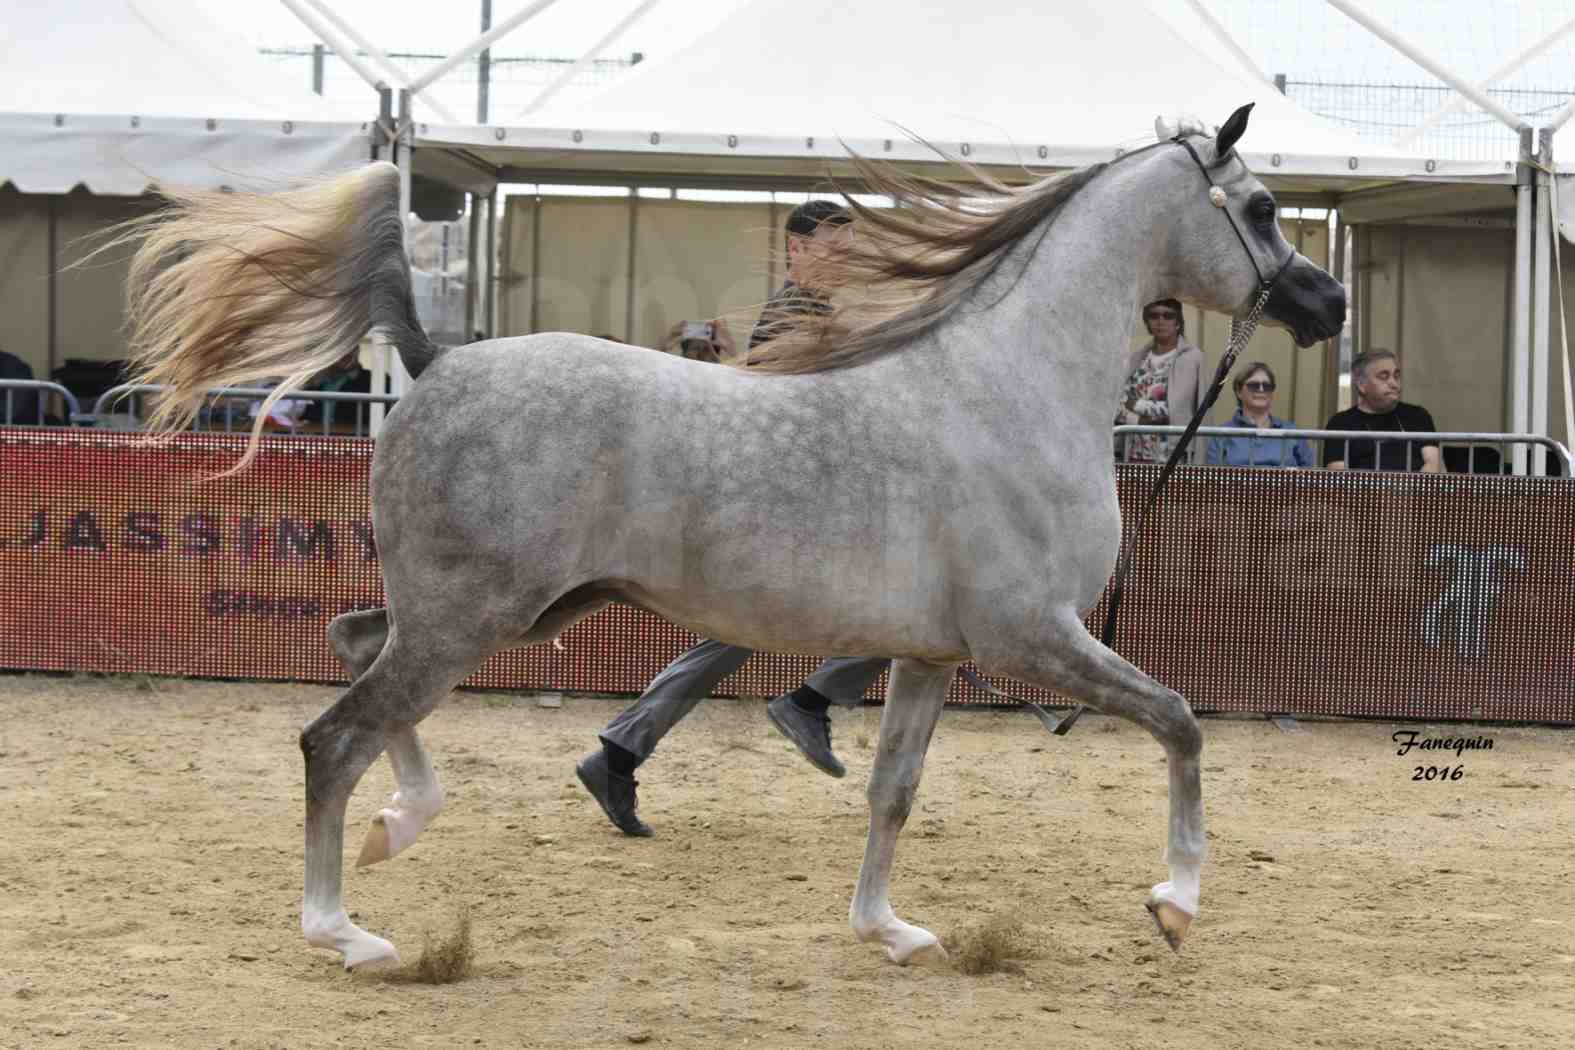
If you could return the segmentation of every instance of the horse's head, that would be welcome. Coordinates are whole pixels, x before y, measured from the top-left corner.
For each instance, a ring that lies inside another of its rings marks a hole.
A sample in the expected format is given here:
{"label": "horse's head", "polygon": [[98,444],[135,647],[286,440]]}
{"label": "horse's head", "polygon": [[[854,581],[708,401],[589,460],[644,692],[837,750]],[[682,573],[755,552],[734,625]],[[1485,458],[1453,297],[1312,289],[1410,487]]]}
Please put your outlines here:
{"label": "horse's head", "polygon": [[1275,200],[1233,150],[1246,128],[1252,104],[1239,108],[1217,132],[1211,133],[1199,123],[1155,121],[1159,139],[1176,142],[1177,165],[1184,170],[1180,213],[1174,216],[1172,251],[1165,269],[1163,295],[1172,295],[1205,308],[1232,314],[1243,314],[1255,303],[1267,281],[1273,284],[1263,315],[1264,322],[1290,330],[1297,344],[1304,347],[1337,334],[1345,324],[1346,296],[1342,284],[1292,248],[1280,231]]}

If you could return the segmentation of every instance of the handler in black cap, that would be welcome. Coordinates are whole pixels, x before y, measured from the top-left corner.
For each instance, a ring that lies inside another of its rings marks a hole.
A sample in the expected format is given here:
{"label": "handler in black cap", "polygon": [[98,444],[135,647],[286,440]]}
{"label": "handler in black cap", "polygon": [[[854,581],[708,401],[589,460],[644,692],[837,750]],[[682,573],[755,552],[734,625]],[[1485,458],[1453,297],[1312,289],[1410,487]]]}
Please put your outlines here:
{"label": "handler in black cap", "polygon": [[[678,657],[659,674],[635,704],[614,719],[599,736],[603,747],[583,757],[576,767],[577,776],[602,807],[610,821],[627,835],[650,836],[653,830],[638,817],[634,770],[652,754],[660,740],[725,678],[743,666],[754,650],[708,639]],[[858,706],[865,692],[890,662],[885,658],[828,658],[800,687],[769,702],[767,716],[813,765],[832,776],[843,777],[846,769],[831,749],[829,705]],[[831,303],[813,288],[815,265],[834,238],[845,235],[851,216],[844,208],[829,200],[812,200],[795,208],[785,223],[789,279],[766,305],[750,336],[750,348],[771,340],[784,320],[795,314],[829,312]]]}

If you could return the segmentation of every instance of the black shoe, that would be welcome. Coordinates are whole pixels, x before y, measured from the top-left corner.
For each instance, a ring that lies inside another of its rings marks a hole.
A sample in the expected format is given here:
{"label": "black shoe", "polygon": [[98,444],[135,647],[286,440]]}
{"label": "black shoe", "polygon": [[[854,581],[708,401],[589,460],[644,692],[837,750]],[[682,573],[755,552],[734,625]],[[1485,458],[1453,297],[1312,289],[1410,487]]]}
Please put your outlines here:
{"label": "black shoe", "polygon": [[832,777],[840,778],[846,775],[845,767],[831,749],[830,719],[824,712],[814,713],[807,711],[794,702],[791,695],[785,694],[772,700],[767,707],[768,716],[777,729],[792,742],[812,764]]}
{"label": "black shoe", "polygon": [[608,766],[604,752],[597,751],[581,759],[576,768],[577,777],[599,804],[610,821],[627,836],[649,837],[654,834],[653,829],[639,818],[636,812],[638,804],[636,793],[638,782],[633,778],[613,772]]}

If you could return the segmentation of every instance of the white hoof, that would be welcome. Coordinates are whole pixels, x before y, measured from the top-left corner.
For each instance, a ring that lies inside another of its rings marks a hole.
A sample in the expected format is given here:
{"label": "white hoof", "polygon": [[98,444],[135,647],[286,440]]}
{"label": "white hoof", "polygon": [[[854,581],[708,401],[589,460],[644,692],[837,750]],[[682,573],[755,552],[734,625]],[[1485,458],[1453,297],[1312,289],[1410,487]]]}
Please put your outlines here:
{"label": "white hoof", "polygon": [[362,936],[355,944],[345,951],[343,963],[346,970],[366,971],[399,964],[400,958],[396,949],[391,942],[362,931]]}
{"label": "white hoof", "polygon": [[371,823],[356,862],[356,868],[363,868],[390,859],[393,855],[390,839],[384,814],[380,813]]}
{"label": "white hoof", "polygon": [[899,965],[940,965],[946,962],[947,954],[937,938],[927,930],[893,918],[884,923],[861,931],[856,928],[855,933],[859,940],[864,942],[877,941],[884,946],[889,959]]}
{"label": "white hoof", "polygon": [[342,910],[335,915],[320,919],[303,917],[302,925],[303,933],[308,943],[315,947],[328,948],[341,952],[345,969],[372,968],[399,963],[398,952],[391,942],[366,932],[349,921]]}
{"label": "white hoof", "polygon": [[927,942],[914,944],[903,951],[891,946],[887,947],[888,957],[896,964],[906,966],[911,965],[935,967],[946,966],[950,957],[940,942],[926,931],[919,930],[928,938]]}
{"label": "white hoof", "polygon": [[419,806],[414,801],[403,806],[401,795],[396,792],[393,798],[394,807],[381,810],[373,819],[356,864],[358,869],[390,859],[412,845],[437,810],[437,806]]}
{"label": "white hoof", "polygon": [[1196,894],[1181,893],[1172,883],[1166,882],[1154,886],[1146,907],[1171,949],[1178,951],[1198,910]]}

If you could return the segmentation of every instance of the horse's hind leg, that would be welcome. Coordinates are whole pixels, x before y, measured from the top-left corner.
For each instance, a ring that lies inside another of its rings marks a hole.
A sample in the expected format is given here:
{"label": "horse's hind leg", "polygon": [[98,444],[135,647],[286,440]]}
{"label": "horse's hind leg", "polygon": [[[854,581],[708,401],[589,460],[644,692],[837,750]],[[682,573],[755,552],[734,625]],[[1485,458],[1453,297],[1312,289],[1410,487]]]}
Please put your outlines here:
{"label": "horse's hind leg", "polygon": [[388,632],[387,609],[381,608],[354,611],[335,617],[327,627],[327,637],[336,655],[349,673],[352,682],[362,676],[381,652],[386,643]]}
{"label": "horse's hind leg", "polygon": [[1130,720],[1148,730],[1165,747],[1169,772],[1168,842],[1165,857],[1172,877],[1152,888],[1147,906],[1170,946],[1177,950],[1199,908],[1201,866],[1206,850],[1200,774],[1202,734],[1191,709],[1180,695],[1157,682],[1094,639],[1072,609],[1066,608],[1051,615],[1052,635],[1029,643],[996,635],[985,651],[974,652],[981,666],[1080,700],[1097,710]]}
{"label": "horse's hind leg", "polygon": [[[387,805],[373,818],[355,865],[361,868],[390,859],[411,845],[442,808],[445,797],[437,774],[413,724],[389,727],[384,745],[394,771],[397,786]],[[336,617],[328,627],[329,643],[354,680],[363,676],[382,650],[389,634],[386,608],[356,611]],[[594,592],[559,600],[514,645],[527,645],[550,640],[564,629],[608,604],[608,599]]]}
{"label": "horse's hind leg", "polygon": [[[389,727],[384,745],[395,774],[396,786],[387,806],[374,817],[357,860],[357,867],[363,867],[392,858],[413,843],[427,824],[440,812],[445,798],[436,771],[413,725]],[[385,607],[348,613],[335,618],[328,627],[329,642],[354,681],[365,674],[385,646],[388,634],[388,619]]]}
{"label": "horse's hind leg", "polygon": [[860,941],[880,941],[891,959],[899,964],[945,960],[945,953],[933,933],[899,920],[889,904],[889,881],[897,838],[908,818],[921,777],[925,756],[957,665],[936,665],[914,660],[894,660],[882,718],[879,743],[867,791],[870,810],[870,826],[867,846],[849,916],[853,931]]}
{"label": "horse's hind leg", "polygon": [[366,867],[392,858],[412,844],[424,828],[442,809],[444,793],[430,758],[413,725],[390,727],[386,735],[385,748],[394,772],[397,787],[389,799],[389,804],[373,817],[356,863],[356,867]]}
{"label": "horse's hind leg", "polygon": [[[373,664],[354,681],[342,698],[303,730],[300,739],[306,767],[305,866],[302,929],[309,943],[341,951],[346,968],[398,959],[392,944],[351,924],[342,903],[342,860],[345,810],[356,783],[386,746],[399,750],[400,741],[415,742],[413,727],[493,649],[489,643],[459,641],[453,632],[427,632],[418,645],[416,635],[394,630]],[[413,767],[408,752],[394,759],[396,775],[410,776]],[[423,764],[426,757],[416,742],[414,751]]]}

